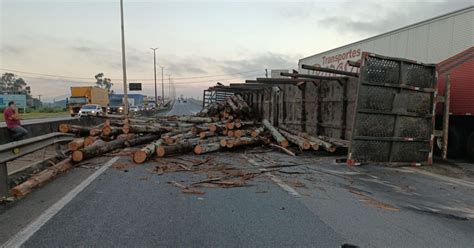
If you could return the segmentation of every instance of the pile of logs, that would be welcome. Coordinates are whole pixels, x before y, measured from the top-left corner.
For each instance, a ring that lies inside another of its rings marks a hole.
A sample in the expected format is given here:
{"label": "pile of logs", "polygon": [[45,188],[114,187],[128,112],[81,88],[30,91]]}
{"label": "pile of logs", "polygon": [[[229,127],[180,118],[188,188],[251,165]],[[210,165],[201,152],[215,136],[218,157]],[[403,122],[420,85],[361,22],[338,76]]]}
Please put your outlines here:
{"label": "pile of logs", "polygon": [[227,149],[232,149],[243,146],[265,144],[291,155],[296,154],[288,148],[292,144],[301,150],[325,150],[329,152],[334,152],[338,146],[320,137],[314,137],[304,133],[291,130],[285,126],[275,127],[267,119],[259,122],[252,118],[251,109],[240,95],[232,95],[222,102],[216,102],[209,105],[195,116],[173,116],[167,117],[124,119],[118,117],[106,119],[103,124],[93,127],[85,127],[63,124],[59,128],[60,132],[74,133],[79,137],[68,144],[72,154],[72,161],[79,162],[120,148],[141,145],[145,145],[133,154],[134,163],[143,163],[153,156],[161,157],[190,152],[201,154]]}
{"label": "pile of logs", "polygon": [[332,153],[339,147],[347,147],[347,142],[332,139],[325,137],[317,137],[290,129],[282,125],[275,127],[268,120],[264,119],[259,122],[252,115],[251,109],[239,95],[234,95],[221,102],[210,104],[195,116],[164,116],[153,118],[125,118],[118,116],[106,116],[102,124],[92,127],[64,124],[59,125],[59,131],[65,133],[72,133],[78,136],[67,145],[72,155],[56,165],[51,167],[12,189],[12,195],[20,197],[29,193],[31,189],[40,185],[57,175],[73,167],[75,163],[110,152],[127,147],[142,146],[133,152],[133,161],[138,164],[143,163],[155,156],[161,157],[192,152],[199,155],[222,150],[234,149],[239,147],[257,145],[266,145],[290,155],[295,156],[295,150],[324,150]]}

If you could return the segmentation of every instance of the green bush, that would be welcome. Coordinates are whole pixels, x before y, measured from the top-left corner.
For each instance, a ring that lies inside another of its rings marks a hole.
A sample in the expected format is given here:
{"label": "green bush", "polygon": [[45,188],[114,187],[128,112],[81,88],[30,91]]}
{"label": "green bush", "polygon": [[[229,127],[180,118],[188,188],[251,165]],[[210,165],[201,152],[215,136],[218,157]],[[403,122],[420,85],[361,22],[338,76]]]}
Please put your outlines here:
{"label": "green bush", "polygon": [[37,109],[35,109],[37,110],[33,112],[46,113],[52,113],[63,112],[67,109],[60,107],[41,107]]}

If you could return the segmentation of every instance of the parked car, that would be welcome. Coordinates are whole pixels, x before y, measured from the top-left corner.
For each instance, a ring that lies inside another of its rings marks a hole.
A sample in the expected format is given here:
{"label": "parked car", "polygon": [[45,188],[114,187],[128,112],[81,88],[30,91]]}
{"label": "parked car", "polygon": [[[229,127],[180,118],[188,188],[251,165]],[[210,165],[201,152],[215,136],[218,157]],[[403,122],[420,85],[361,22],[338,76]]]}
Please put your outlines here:
{"label": "parked car", "polygon": [[132,112],[138,112],[139,110],[138,106],[132,105],[134,106],[130,106],[129,111]]}
{"label": "parked car", "polygon": [[83,105],[78,114],[80,116],[78,117],[87,116],[100,116],[104,115],[104,113],[101,106],[97,104],[85,104],[87,105]]}

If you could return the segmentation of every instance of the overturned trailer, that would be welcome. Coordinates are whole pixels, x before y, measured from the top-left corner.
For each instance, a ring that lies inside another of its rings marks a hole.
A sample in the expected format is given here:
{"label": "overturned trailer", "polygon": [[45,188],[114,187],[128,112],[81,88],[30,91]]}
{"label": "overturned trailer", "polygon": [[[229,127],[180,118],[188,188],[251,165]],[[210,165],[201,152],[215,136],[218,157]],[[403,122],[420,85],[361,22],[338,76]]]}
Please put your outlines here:
{"label": "overturned trailer", "polygon": [[431,164],[434,127],[434,109],[436,101],[436,73],[434,65],[427,65],[407,60],[381,56],[365,52],[362,63],[350,62],[354,66],[361,67],[362,74],[304,65],[303,69],[319,71],[327,70],[339,76],[324,76],[294,73],[281,73],[285,78],[258,78],[245,83],[211,87],[210,91],[230,92],[242,95],[252,109],[254,114],[262,119],[267,119],[275,126],[315,136],[342,147],[349,147],[349,163],[371,162],[384,163],[392,165],[410,165]]}

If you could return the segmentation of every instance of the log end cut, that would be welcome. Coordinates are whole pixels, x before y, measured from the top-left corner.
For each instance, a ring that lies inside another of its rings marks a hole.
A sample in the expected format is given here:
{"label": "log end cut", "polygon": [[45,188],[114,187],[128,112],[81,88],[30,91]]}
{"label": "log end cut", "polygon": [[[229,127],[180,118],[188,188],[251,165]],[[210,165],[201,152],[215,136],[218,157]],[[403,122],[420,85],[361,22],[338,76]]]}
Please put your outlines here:
{"label": "log end cut", "polygon": [[202,146],[198,145],[197,144],[194,148],[194,153],[199,155],[200,154],[204,151],[203,150]]}
{"label": "log end cut", "polygon": [[210,124],[209,127],[209,131],[214,132],[218,131],[217,130],[217,128],[216,124]]}
{"label": "log end cut", "polygon": [[234,126],[234,122],[228,122],[226,125],[227,129],[234,129],[235,125]]}
{"label": "log end cut", "polygon": [[287,148],[289,145],[288,139],[287,141],[286,139],[282,141],[278,144],[281,146],[285,148]]}
{"label": "log end cut", "polygon": [[244,135],[243,134],[242,130],[235,130],[234,133],[234,137],[239,138],[240,138]]}
{"label": "log end cut", "polygon": [[83,152],[79,150],[75,150],[77,151],[73,151],[72,156],[72,158],[74,162],[78,162],[82,161],[84,156],[83,157]]}
{"label": "log end cut", "polygon": [[61,123],[63,124],[60,124],[58,129],[59,129],[60,132],[64,133],[68,133],[70,129],[70,125],[65,123]]}
{"label": "log end cut", "polygon": [[140,164],[145,162],[147,158],[147,155],[145,151],[139,150],[140,151],[136,151],[133,155],[133,159],[135,163]]}
{"label": "log end cut", "polygon": [[128,125],[124,125],[122,128],[122,132],[125,134],[128,134],[130,131],[130,127]]}
{"label": "log end cut", "polygon": [[257,138],[259,134],[260,133],[255,130],[251,132],[252,139],[253,138]]}
{"label": "log end cut", "polygon": [[104,126],[102,130],[102,134],[105,136],[109,136],[112,132],[112,128],[109,126]]}
{"label": "log end cut", "polygon": [[224,138],[219,141],[221,142],[219,142],[221,147],[226,147],[227,145],[227,139]]}
{"label": "log end cut", "polygon": [[166,153],[165,148],[162,146],[160,146],[156,148],[156,153],[158,157],[164,157]]}
{"label": "log end cut", "polygon": [[303,148],[304,150],[308,150],[312,148],[310,143],[308,142],[304,142],[303,144]]}

